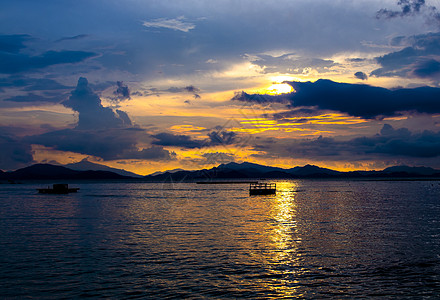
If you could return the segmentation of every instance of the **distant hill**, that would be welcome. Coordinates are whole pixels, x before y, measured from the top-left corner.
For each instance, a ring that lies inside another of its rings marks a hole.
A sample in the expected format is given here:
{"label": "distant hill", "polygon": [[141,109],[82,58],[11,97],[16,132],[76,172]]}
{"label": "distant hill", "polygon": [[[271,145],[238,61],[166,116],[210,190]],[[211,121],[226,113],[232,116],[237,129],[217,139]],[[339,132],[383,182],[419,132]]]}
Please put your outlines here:
{"label": "distant hill", "polygon": [[263,173],[275,171],[285,171],[284,169],[276,167],[273,167],[261,165],[258,164],[245,162],[241,163],[230,162],[230,163],[220,165],[218,168],[227,170],[225,169],[233,170],[250,173],[250,172],[254,172]]}
{"label": "distant hill", "polygon": [[398,166],[393,166],[395,167],[390,167],[383,170],[384,173],[398,173],[415,174],[427,176],[430,176],[435,174],[439,172],[439,170],[436,170],[432,168],[426,167],[418,167]]}
{"label": "distant hill", "polygon": [[0,179],[5,180],[61,180],[100,179],[122,179],[133,178],[131,177],[123,176],[112,172],[106,171],[80,171],[74,170],[61,166],[57,166],[49,164],[36,164],[31,166],[16,170],[16,171],[0,173]]}
{"label": "distant hill", "polygon": [[[286,169],[261,165],[250,163],[227,163],[214,168],[192,171],[176,170],[148,175],[141,178],[147,181],[177,182],[182,181],[203,181],[237,179],[248,179],[253,180],[264,179],[323,178],[436,178],[440,179],[440,170],[424,167],[417,167],[399,166],[386,168],[382,171],[363,171],[341,172],[329,169],[311,165]],[[58,166],[47,164],[37,164],[10,172],[0,172],[0,180],[62,180],[119,179],[133,179],[138,177],[130,176],[126,176],[107,170],[112,168],[102,168],[105,170],[75,170],[62,166]],[[99,168],[99,165],[88,162],[79,164],[82,168],[90,167]]]}
{"label": "distant hill", "polygon": [[310,165],[288,169],[266,166],[247,162],[241,163],[232,162],[227,164],[222,164],[214,168],[195,171],[188,171],[166,172],[148,175],[144,177],[147,181],[203,181],[233,179],[271,179],[312,178],[392,178],[430,177],[440,178],[440,170],[435,170],[431,168],[418,168],[399,166],[401,167],[391,167],[381,171],[362,171],[342,172],[316,166]]}
{"label": "distant hill", "polygon": [[329,169],[319,167],[312,165],[305,165],[307,166],[299,167],[295,167],[293,168],[288,170],[288,173],[294,175],[294,176],[305,177],[324,177],[335,176],[339,176],[343,174],[343,172],[336,171]]}
{"label": "distant hill", "polygon": [[110,167],[103,165],[90,162],[85,159],[79,162],[70,164],[64,165],[64,167],[74,170],[81,171],[107,171],[115,173],[124,176],[139,178],[144,177],[141,175],[137,174],[120,169]]}
{"label": "distant hill", "polygon": [[149,176],[154,176],[166,173],[166,172],[171,173],[175,173],[180,171],[184,171],[183,169],[177,168],[179,169],[175,169],[166,171],[159,171],[149,174]]}

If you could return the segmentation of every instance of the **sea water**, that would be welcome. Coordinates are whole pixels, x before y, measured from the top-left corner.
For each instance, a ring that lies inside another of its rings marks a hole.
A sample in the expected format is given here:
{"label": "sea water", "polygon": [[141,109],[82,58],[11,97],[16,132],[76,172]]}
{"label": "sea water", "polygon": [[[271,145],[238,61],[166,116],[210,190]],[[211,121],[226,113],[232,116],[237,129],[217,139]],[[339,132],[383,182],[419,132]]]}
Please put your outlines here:
{"label": "sea water", "polygon": [[73,182],[69,186],[81,188],[78,193],[63,195],[38,194],[36,188],[48,186],[42,183],[0,184],[0,298],[52,299],[88,297],[123,299],[138,298],[149,299],[178,298],[201,299],[351,298],[435,298],[440,296],[440,181],[383,181],[295,180],[277,182],[277,195],[249,196],[248,186],[241,184],[199,185],[192,183],[175,183]]}

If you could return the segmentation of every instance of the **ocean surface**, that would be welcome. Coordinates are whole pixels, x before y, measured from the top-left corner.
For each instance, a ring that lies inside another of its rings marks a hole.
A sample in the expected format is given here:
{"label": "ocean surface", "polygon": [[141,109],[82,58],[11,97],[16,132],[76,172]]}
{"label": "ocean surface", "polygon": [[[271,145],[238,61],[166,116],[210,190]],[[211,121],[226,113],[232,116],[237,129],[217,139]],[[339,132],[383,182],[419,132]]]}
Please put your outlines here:
{"label": "ocean surface", "polygon": [[349,298],[432,299],[440,297],[440,181],[385,181],[295,180],[277,182],[276,196],[249,196],[247,184],[198,185],[194,183],[123,183],[73,182],[69,186],[81,188],[77,194],[61,195],[37,194],[36,188],[45,187],[48,183],[0,184],[0,299],[60,299],[64,298],[161,299],[183,298],[192,299],[230,299],[325,298],[342,299]]}

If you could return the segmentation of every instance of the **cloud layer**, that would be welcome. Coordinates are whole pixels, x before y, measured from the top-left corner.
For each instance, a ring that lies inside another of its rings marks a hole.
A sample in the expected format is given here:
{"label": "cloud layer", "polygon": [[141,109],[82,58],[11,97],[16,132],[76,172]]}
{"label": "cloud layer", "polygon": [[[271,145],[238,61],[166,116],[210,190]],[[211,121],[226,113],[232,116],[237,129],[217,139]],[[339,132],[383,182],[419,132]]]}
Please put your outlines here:
{"label": "cloud layer", "polygon": [[195,25],[189,22],[185,22],[185,18],[184,16],[180,16],[180,17],[172,19],[162,18],[155,19],[148,21],[144,21],[143,24],[146,27],[159,28],[163,28],[186,32],[195,28]]}
{"label": "cloud layer", "polygon": [[204,140],[194,140],[191,136],[185,135],[177,135],[165,132],[153,135],[151,136],[156,140],[152,142],[153,145],[168,146],[178,147],[190,149],[217,146],[221,145],[225,146],[233,144],[237,141],[237,134],[234,132],[227,131],[220,128],[216,128],[217,130],[210,131],[208,134],[208,138]]}
{"label": "cloud layer", "polygon": [[401,89],[391,90],[384,88],[360,84],[337,83],[330,80],[321,79],[315,82],[287,82],[292,86],[295,91],[288,94],[275,96],[255,94],[248,94],[243,92],[236,95],[233,100],[262,103],[269,102],[282,102],[289,101],[287,106],[291,108],[304,107],[309,107],[324,110],[332,110],[367,119],[372,119],[387,116],[395,116],[400,115],[404,112],[428,113],[429,114],[440,113],[440,88],[426,87],[422,87],[410,89]]}
{"label": "cloud layer", "polygon": [[432,20],[440,24],[440,14],[435,6],[427,5],[425,0],[400,0],[396,3],[400,8],[400,10],[381,9],[377,12],[376,17],[378,19],[382,18],[393,19],[391,18],[402,17],[415,16],[421,14],[423,14],[427,19]]}
{"label": "cloud layer", "polygon": [[67,107],[71,108],[78,113],[78,121],[75,128],[52,131],[39,135],[26,137],[24,141],[30,144],[38,144],[58,150],[63,151],[67,151],[100,157],[106,160],[127,159],[170,160],[175,158],[175,154],[161,147],[138,148],[138,144],[142,141],[148,138],[143,129],[133,126],[131,121],[126,112],[119,110],[114,111],[110,108],[102,106],[100,98],[89,86],[86,78],[80,77],[77,86],[71,93],[70,98],[62,103]]}
{"label": "cloud layer", "polygon": [[304,158],[319,160],[343,160],[348,161],[379,159],[407,158],[410,159],[425,159],[436,158],[440,156],[440,132],[426,131],[414,133],[406,128],[394,129],[390,124],[385,124],[377,135],[354,138],[349,140],[340,140],[321,136],[315,139],[309,140],[294,140],[292,139],[275,142],[271,140],[264,141],[256,145],[255,149],[267,153],[254,155],[258,157],[268,157],[270,156]]}
{"label": "cloud layer", "polygon": [[[50,153],[50,149],[97,156],[106,160],[139,159],[166,161],[171,165],[186,168],[185,152],[213,152],[228,160],[234,158],[221,154],[222,148],[238,149],[247,132],[258,141],[271,136],[275,153],[281,152],[285,141],[294,136],[299,150],[309,147],[310,152],[305,151],[303,157],[314,157],[319,145],[338,156],[350,158],[342,149],[341,136],[365,136],[370,143],[385,117],[403,116],[389,121],[395,128],[408,127],[407,141],[415,139],[422,129],[437,129],[439,109],[440,63],[440,40],[438,12],[432,1],[414,0],[311,1],[307,0],[279,0],[276,5],[267,1],[241,0],[237,2],[223,1],[152,1],[111,2],[78,0],[66,6],[66,1],[26,1],[26,10],[19,1],[6,1],[2,6],[0,51],[0,129],[11,125],[21,129],[18,136],[7,130],[1,131],[8,154],[19,164],[32,159],[31,144],[47,146],[46,151],[36,153],[35,158]],[[239,93],[230,101],[230,92],[236,90],[261,90],[288,79],[296,92],[282,95],[270,95]],[[384,142],[375,141],[382,146],[369,153],[373,157],[391,156],[394,149]],[[244,110],[258,119],[258,127],[237,117]],[[423,156],[409,145],[404,148],[413,151],[401,156],[417,158],[432,157],[429,151]],[[324,134],[320,140],[304,140],[312,134]],[[204,128],[198,131],[179,129],[181,125]],[[339,83],[361,81],[377,85]],[[231,128],[215,128],[216,124],[228,124]],[[427,132],[423,137],[435,139],[435,131],[431,136]],[[239,125],[227,121],[235,117]],[[236,156],[245,159],[246,152]],[[107,107],[102,97],[111,102]]]}
{"label": "cloud layer", "polygon": [[383,77],[407,77],[412,78],[416,77],[421,78],[429,78],[437,82],[440,78],[440,32],[413,36],[407,38],[403,37],[396,39],[394,43],[398,45],[409,45],[401,50],[389,53],[385,55],[376,58],[377,63],[381,65],[381,67],[371,72],[370,76]]}
{"label": "cloud layer", "polygon": [[10,74],[22,72],[27,72],[42,69],[52,65],[77,63],[91,57],[96,56],[96,54],[92,52],[80,51],[48,51],[39,55],[33,56],[17,53],[0,52],[0,73],[6,74]]}
{"label": "cloud layer", "polygon": [[4,132],[0,127],[0,143],[1,147],[0,156],[0,163],[1,169],[6,170],[10,170],[25,166],[34,161],[31,148],[30,144],[24,142],[20,139]]}
{"label": "cloud layer", "polygon": [[307,73],[312,69],[317,71],[320,73],[324,73],[329,72],[331,67],[338,65],[334,61],[317,58],[310,58],[301,56],[294,53],[290,53],[282,55],[278,56],[273,56],[265,54],[261,54],[251,58],[250,61],[254,64],[260,66],[263,70],[264,73],[274,73],[276,72],[292,74],[303,74]]}

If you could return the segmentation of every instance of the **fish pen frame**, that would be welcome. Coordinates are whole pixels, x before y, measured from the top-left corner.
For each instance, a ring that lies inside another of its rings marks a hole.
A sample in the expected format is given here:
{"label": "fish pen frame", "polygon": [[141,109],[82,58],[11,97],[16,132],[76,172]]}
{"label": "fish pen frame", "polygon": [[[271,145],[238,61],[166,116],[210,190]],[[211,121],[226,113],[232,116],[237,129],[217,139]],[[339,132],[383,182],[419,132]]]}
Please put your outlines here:
{"label": "fish pen frame", "polygon": [[252,195],[269,195],[276,194],[276,183],[251,183],[249,187],[249,194]]}

